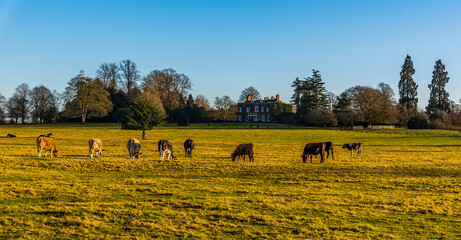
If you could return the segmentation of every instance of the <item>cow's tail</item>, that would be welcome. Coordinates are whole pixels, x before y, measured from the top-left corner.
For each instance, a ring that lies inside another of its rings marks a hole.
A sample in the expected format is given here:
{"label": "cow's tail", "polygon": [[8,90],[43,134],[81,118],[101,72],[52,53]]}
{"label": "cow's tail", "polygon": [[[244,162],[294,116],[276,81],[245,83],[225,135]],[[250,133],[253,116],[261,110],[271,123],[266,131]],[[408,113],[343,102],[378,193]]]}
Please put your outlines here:
{"label": "cow's tail", "polygon": [[163,154],[162,150],[161,141],[159,141],[158,144],[159,157],[162,157],[162,152]]}

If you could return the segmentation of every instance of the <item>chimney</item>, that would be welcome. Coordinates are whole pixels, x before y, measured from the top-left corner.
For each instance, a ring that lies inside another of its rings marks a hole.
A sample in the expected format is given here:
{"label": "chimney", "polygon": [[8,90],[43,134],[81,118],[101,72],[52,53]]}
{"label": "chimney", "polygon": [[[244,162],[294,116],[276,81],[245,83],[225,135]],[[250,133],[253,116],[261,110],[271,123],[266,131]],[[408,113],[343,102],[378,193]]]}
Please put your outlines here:
{"label": "chimney", "polygon": [[269,100],[269,97],[264,97],[264,100]]}
{"label": "chimney", "polygon": [[275,97],[271,96],[271,100],[274,100],[274,98]]}
{"label": "chimney", "polygon": [[276,96],[276,102],[280,102],[280,95],[278,93]]}
{"label": "chimney", "polygon": [[247,97],[247,101],[251,101],[252,99],[251,95],[248,95]]}

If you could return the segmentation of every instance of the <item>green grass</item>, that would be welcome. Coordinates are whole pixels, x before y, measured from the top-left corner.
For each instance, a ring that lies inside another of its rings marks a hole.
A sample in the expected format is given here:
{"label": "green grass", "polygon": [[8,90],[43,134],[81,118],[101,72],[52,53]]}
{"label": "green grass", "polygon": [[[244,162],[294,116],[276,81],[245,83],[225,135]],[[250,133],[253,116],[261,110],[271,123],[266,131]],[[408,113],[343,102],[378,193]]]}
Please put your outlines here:
{"label": "green grass", "polygon": [[[141,131],[122,131],[118,125],[101,124],[97,125],[50,125],[0,126],[0,137],[9,133],[16,134],[18,138],[0,138],[0,238],[106,238],[110,239],[179,238],[234,238],[367,239],[402,239],[429,238],[461,239],[461,161],[459,155],[461,148],[461,136],[458,132],[442,133],[434,131],[415,132],[409,131],[385,131],[371,132],[307,129],[168,128],[158,128],[148,132],[148,140],[141,140]],[[300,155],[306,142],[328,141],[335,143],[335,160],[329,159],[321,165],[318,158],[312,163],[303,164]],[[35,143],[36,136],[52,132],[61,154],[59,158],[38,158]],[[230,155],[238,143],[255,143],[255,162],[231,161]],[[177,160],[159,161],[156,142],[161,139],[172,140]],[[131,136],[140,139],[142,144],[141,159],[129,160],[125,144]],[[87,141],[93,137],[101,138],[104,150],[101,159],[89,159]],[[361,140],[364,144],[362,156],[352,158],[347,150],[340,149],[340,144]],[[185,158],[182,145],[186,138],[192,138],[196,146],[193,159]]]}

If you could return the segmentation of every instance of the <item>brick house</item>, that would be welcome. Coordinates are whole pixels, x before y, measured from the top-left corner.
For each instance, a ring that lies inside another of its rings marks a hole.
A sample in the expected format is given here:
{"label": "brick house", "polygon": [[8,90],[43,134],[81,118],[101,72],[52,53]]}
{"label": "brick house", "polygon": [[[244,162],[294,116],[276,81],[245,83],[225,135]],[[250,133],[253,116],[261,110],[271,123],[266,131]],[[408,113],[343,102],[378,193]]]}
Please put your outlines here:
{"label": "brick house", "polygon": [[279,94],[278,93],[274,99],[273,95],[271,98],[267,97],[263,99],[254,99],[250,96],[248,96],[246,101],[237,104],[237,112],[235,113],[236,121],[246,123],[267,123],[271,122],[271,114],[270,110],[272,106],[276,103],[280,102],[281,103]]}

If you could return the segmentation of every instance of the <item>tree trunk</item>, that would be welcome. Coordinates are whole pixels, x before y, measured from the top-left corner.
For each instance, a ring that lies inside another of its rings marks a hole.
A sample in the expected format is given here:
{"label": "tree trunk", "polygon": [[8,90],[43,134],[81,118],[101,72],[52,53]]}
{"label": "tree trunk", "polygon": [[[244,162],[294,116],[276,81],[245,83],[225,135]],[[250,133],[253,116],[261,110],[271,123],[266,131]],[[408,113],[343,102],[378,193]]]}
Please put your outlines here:
{"label": "tree trunk", "polygon": [[147,135],[145,131],[146,130],[143,130],[142,137],[143,140],[147,140]]}

